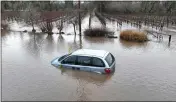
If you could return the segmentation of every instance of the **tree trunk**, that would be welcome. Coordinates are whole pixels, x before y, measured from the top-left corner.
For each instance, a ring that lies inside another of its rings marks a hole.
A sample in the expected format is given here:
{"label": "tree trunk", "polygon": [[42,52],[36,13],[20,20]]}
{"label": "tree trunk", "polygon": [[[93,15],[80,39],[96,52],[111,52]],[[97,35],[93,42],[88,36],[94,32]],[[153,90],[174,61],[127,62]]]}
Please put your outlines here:
{"label": "tree trunk", "polygon": [[49,11],[52,11],[52,5],[50,0],[49,3]]}
{"label": "tree trunk", "polygon": [[33,27],[32,32],[36,32],[35,28],[34,30],[34,24],[32,20],[32,29]]}
{"label": "tree trunk", "polygon": [[59,34],[61,34],[62,29],[59,29]]}
{"label": "tree trunk", "polygon": [[169,24],[169,17],[168,16],[170,15],[167,15],[167,28]]}
{"label": "tree trunk", "polygon": [[76,30],[75,26],[77,26],[73,23],[74,31],[76,37]]}
{"label": "tree trunk", "polygon": [[81,37],[81,20],[80,7],[80,0],[79,0],[78,4],[79,8],[79,19],[78,17],[79,21],[79,33]]}
{"label": "tree trunk", "polygon": [[80,49],[82,49],[82,39],[80,35],[79,39],[80,43]]}
{"label": "tree trunk", "polygon": [[91,28],[91,23],[92,13],[90,11],[89,23],[89,28]]}
{"label": "tree trunk", "polygon": [[155,3],[154,1],[151,5],[152,5],[149,11],[150,14],[153,9],[155,4]]}
{"label": "tree trunk", "polygon": [[60,31],[60,35],[63,28],[63,20],[61,19]]}

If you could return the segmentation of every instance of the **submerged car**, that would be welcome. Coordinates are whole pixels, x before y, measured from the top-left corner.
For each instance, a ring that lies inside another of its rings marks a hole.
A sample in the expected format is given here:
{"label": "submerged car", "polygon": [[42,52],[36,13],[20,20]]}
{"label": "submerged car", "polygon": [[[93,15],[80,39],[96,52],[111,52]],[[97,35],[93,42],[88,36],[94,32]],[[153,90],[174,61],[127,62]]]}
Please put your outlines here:
{"label": "submerged car", "polygon": [[115,59],[113,55],[109,52],[102,50],[83,49],[80,49],[76,51],[69,54],[64,55],[60,57],[58,57],[51,61],[51,64],[56,67],[60,67],[72,69],[77,70],[87,71],[94,72],[102,74],[108,74],[112,73],[115,69]]}

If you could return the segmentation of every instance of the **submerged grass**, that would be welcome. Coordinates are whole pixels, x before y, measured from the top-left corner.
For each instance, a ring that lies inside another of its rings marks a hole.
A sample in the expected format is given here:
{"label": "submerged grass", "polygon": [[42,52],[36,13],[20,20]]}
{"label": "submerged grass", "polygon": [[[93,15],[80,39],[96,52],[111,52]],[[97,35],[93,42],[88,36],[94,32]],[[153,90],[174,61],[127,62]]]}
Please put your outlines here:
{"label": "submerged grass", "polygon": [[148,41],[148,38],[146,34],[144,33],[146,32],[141,32],[134,30],[125,30],[121,32],[120,33],[120,38],[124,40],[131,41],[143,42]]}
{"label": "submerged grass", "polygon": [[106,29],[98,28],[94,28],[92,29],[86,29],[84,32],[85,37],[86,36],[97,37],[104,36],[108,35],[109,31]]}

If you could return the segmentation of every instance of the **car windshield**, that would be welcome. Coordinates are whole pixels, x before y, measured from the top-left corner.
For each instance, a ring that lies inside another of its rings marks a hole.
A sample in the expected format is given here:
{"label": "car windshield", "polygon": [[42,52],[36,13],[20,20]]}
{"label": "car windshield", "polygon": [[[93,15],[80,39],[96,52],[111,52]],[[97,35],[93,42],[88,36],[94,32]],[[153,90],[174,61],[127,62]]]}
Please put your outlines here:
{"label": "car windshield", "polygon": [[67,54],[65,55],[64,55],[57,60],[60,61],[69,55],[71,54]]}

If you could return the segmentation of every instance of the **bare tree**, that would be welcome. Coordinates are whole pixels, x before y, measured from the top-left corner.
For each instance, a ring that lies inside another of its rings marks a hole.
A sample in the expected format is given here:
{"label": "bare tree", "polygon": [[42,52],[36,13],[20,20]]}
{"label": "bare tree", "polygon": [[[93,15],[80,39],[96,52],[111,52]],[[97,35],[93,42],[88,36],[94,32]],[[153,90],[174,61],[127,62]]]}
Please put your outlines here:
{"label": "bare tree", "polygon": [[95,7],[94,6],[93,2],[89,2],[88,5],[88,7],[89,17],[90,15],[89,20],[89,28],[91,28],[91,23],[92,15],[94,14],[92,14]]}
{"label": "bare tree", "polygon": [[75,35],[76,37],[76,26],[78,23],[78,17],[77,16],[75,17],[71,20],[70,20],[69,24],[70,22],[73,26]]}
{"label": "bare tree", "polygon": [[62,33],[63,25],[63,18],[60,19],[60,20],[56,22],[56,26],[59,31],[59,35],[60,34]]}
{"label": "bare tree", "polygon": [[22,12],[21,14],[25,22],[31,25],[32,27],[32,32],[35,32],[36,31],[34,27],[34,26],[40,18],[40,12],[37,12],[39,11],[35,8],[34,7],[33,3],[31,2],[29,2],[28,6],[26,8],[25,12]]}

